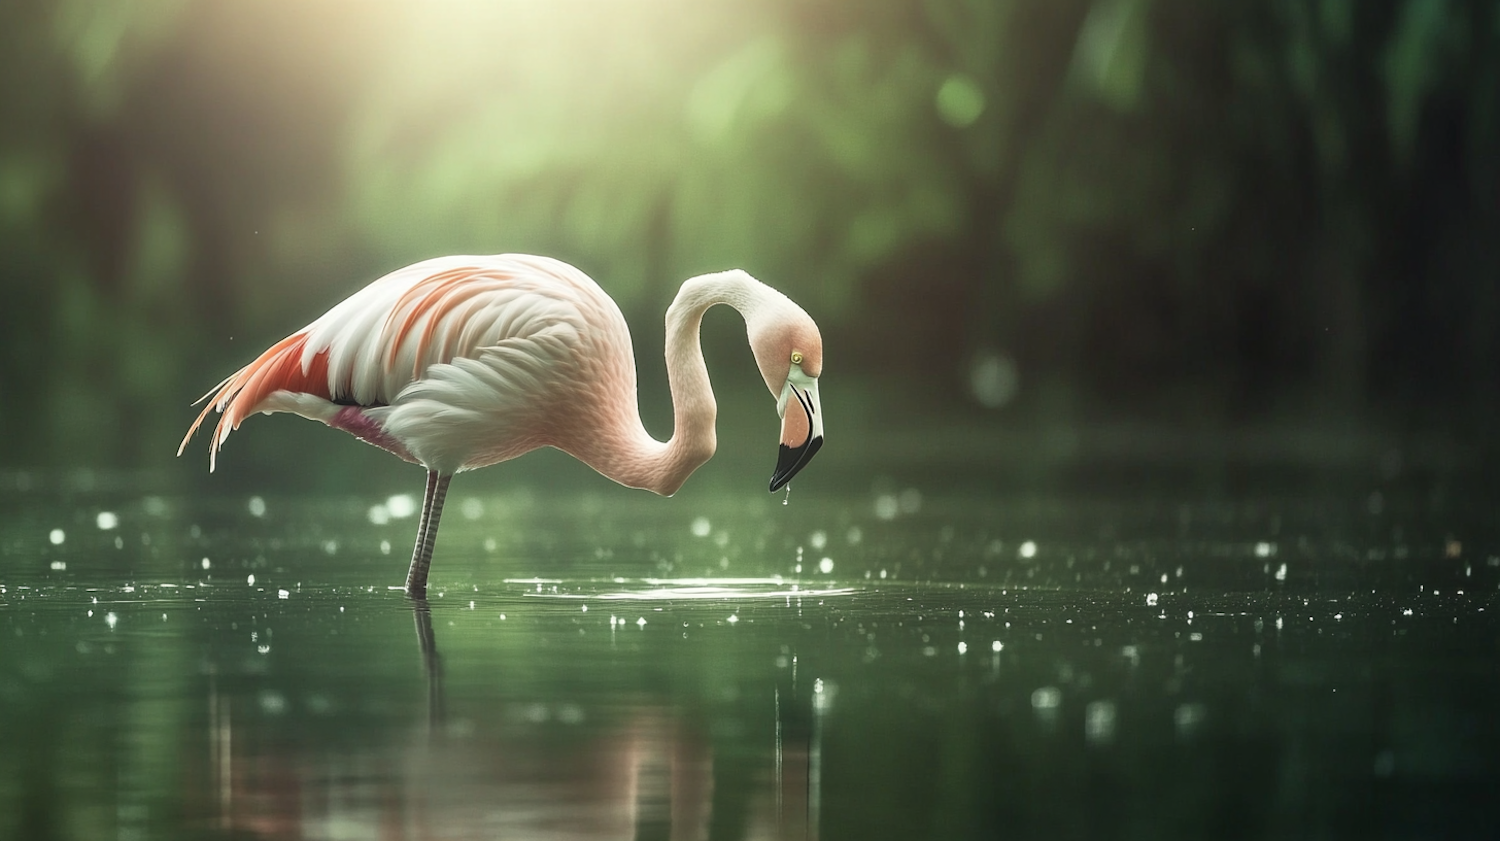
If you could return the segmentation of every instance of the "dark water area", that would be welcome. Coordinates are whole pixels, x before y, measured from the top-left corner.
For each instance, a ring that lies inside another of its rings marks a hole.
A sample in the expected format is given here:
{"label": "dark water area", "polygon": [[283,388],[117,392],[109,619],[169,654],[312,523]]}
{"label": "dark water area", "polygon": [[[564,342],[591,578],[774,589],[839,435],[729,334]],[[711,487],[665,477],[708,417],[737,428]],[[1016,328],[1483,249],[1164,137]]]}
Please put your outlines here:
{"label": "dark water area", "polygon": [[1117,470],[1104,490],[1011,491],[975,481],[908,485],[887,479],[855,494],[687,492],[669,501],[624,491],[483,493],[454,484],[425,604],[399,591],[415,526],[413,497],[200,495],[161,491],[121,476],[80,488],[9,473],[0,500],[0,838],[853,838],[1492,838],[1500,831],[1490,799],[1500,779],[1500,552],[1490,500],[1454,485],[1262,476],[1230,497],[1137,490]]}

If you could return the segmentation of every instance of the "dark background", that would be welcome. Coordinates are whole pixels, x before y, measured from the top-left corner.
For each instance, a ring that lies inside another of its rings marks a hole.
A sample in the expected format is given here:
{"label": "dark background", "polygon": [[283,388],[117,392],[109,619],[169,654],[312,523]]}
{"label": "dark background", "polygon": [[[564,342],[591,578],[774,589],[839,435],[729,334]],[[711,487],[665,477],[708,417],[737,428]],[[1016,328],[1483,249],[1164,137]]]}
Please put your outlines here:
{"label": "dark background", "polygon": [[[12,0],[0,6],[0,466],[203,469],[197,441],[191,464],[170,458],[193,413],[186,405],[228,373],[378,275],[442,253],[542,252],[579,265],[619,300],[635,332],[648,423],[663,437],[671,428],[661,354],[661,314],[685,276],[740,265],[803,303],[825,332],[830,430],[960,427],[1021,437],[1054,429],[1108,430],[1126,447],[1255,430],[1287,442],[1306,432],[1486,442],[1493,409],[1500,223],[1500,6],[1486,0],[970,0],[776,0],[499,3],[320,0]],[[232,438],[225,466],[254,475],[292,464],[359,465],[376,455],[287,425]],[[722,398],[754,400],[768,453],[775,427],[733,317],[714,316],[704,338]]]}

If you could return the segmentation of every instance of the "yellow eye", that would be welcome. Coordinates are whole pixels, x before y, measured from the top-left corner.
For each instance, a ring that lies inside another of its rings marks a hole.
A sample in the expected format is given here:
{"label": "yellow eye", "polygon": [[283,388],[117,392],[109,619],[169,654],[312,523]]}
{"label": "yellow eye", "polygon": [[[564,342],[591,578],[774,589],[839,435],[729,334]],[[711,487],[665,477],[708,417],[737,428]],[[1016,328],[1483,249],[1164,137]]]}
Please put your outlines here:
{"label": "yellow eye", "polygon": [[791,362],[794,364],[801,364],[803,360],[803,354],[799,351],[794,351],[791,355]]}

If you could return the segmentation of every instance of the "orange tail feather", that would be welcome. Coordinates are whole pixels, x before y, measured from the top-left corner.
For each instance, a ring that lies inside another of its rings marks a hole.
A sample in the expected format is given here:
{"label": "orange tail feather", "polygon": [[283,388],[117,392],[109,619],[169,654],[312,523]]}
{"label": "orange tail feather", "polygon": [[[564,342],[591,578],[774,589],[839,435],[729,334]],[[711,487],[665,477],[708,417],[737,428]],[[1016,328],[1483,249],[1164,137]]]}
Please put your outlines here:
{"label": "orange tail feather", "polygon": [[298,333],[283,339],[261,354],[258,358],[223,381],[197,402],[209,401],[188,430],[178,449],[179,457],[189,441],[212,412],[216,410],[222,414],[211,437],[209,448],[211,473],[216,465],[216,453],[230,433],[270,395],[281,390],[312,394],[332,400],[328,371],[328,350],[320,351],[303,365],[307,338],[306,333]]}

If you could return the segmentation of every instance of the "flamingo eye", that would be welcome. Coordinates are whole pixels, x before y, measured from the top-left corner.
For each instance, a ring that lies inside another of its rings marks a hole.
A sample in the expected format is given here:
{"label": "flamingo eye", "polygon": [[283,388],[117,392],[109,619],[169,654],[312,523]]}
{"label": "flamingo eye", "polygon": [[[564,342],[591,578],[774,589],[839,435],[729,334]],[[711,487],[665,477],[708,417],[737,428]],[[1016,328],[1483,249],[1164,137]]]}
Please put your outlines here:
{"label": "flamingo eye", "polygon": [[803,354],[799,351],[793,351],[791,355],[791,362],[794,364],[801,364],[803,360]]}

